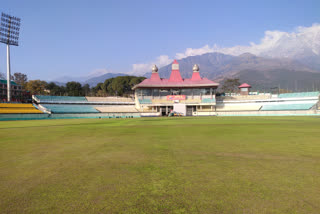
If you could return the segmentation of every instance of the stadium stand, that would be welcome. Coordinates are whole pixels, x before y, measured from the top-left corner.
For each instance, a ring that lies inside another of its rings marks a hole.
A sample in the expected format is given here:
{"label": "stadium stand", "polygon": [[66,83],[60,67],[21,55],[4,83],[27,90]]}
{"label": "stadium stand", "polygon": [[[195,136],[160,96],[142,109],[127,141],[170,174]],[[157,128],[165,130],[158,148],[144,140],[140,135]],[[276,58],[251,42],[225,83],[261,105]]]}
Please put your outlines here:
{"label": "stadium stand", "polygon": [[264,105],[261,109],[261,111],[274,111],[291,110],[308,110],[312,108],[315,104],[316,103],[310,103],[292,104],[281,104],[277,103],[279,104],[270,104]]}
{"label": "stadium stand", "polygon": [[120,113],[124,112],[122,113],[138,112],[135,107],[136,106],[131,106],[127,105],[129,106],[103,106],[95,107],[97,110],[103,113]]}
{"label": "stadium stand", "polygon": [[53,113],[98,113],[100,112],[93,107],[94,106],[88,105],[73,105],[55,104],[42,104],[42,106],[49,110]]}
{"label": "stadium stand", "polygon": [[30,113],[35,114],[42,113],[42,111],[41,111],[36,108],[31,104],[27,104],[9,103],[0,103],[0,114],[23,114]]}
{"label": "stadium stand", "polygon": [[217,105],[216,107],[216,111],[258,111],[260,110],[262,105]]}
{"label": "stadium stand", "polygon": [[219,101],[224,101],[241,100],[259,100],[270,99],[271,97],[271,95],[246,95],[248,96],[244,95],[240,95],[238,96],[218,96],[215,98]]}
{"label": "stadium stand", "polygon": [[84,97],[78,96],[80,97],[74,96],[56,96],[38,95],[34,95],[36,101],[44,103],[87,103],[87,99]]}
{"label": "stadium stand", "polygon": [[299,93],[289,93],[279,94],[279,96],[277,97],[282,98],[289,98],[304,97],[319,97],[320,93],[320,92],[301,92]]}
{"label": "stadium stand", "polygon": [[134,102],[134,99],[133,98],[119,97],[84,97],[88,100],[86,101],[93,102]]}

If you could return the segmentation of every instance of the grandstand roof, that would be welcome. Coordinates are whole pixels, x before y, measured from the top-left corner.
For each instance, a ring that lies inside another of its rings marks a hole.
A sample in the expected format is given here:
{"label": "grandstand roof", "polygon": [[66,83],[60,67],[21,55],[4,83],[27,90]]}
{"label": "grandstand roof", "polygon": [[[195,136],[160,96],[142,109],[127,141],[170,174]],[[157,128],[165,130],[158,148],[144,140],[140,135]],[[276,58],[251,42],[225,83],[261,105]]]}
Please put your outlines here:
{"label": "grandstand roof", "polygon": [[[0,83],[5,84],[7,84],[7,80],[1,79],[0,78]],[[16,82],[12,81],[10,81],[11,83],[11,85],[18,85]]]}
{"label": "grandstand roof", "polygon": [[252,87],[248,84],[246,83],[244,83],[239,86],[237,87],[240,88],[250,88]]}
{"label": "grandstand roof", "polygon": [[182,78],[179,70],[179,65],[178,63],[175,59],[172,65],[172,71],[169,79],[161,79],[158,73],[154,71],[151,75],[151,78],[145,80],[139,84],[134,86],[133,89],[140,88],[152,88],[167,87],[165,88],[172,87],[218,87],[219,83],[217,83],[206,78],[201,78],[199,72],[194,72],[191,79],[184,79]]}

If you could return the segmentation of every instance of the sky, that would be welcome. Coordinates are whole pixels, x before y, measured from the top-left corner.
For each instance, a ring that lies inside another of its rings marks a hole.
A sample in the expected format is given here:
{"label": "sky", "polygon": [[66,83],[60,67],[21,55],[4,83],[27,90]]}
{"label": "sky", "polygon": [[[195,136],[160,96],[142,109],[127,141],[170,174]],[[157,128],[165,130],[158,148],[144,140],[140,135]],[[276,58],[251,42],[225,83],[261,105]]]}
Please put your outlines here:
{"label": "sky", "polygon": [[[49,81],[66,76],[78,77],[93,76],[107,72],[120,73],[140,74],[150,67],[151,63],[157,63],[161,66],[169,63],[175,57],[184,57],[178,53],[184,53],[188,50],[208,47],[212,49],[216,46],[223,48],[238,46],[245,46],[255,43],[260,43],[268,31],[293,32],[299,27],[310,27],[320,22],[320,1],[293,1],[270,0],[266,1],[216,1],[212,0],[204,1],[200,0],[190,1],[143,0],[114,1],[108,0],[94,1],[70,0],[40,1],[30,0],[26,1],[10,0],[1,3],[0,11],[21,18],[19,47],[11,46],[11,73],[18,72],[27,74],[29,79],[40,79]],[[6,73],[6,45],[0,42],[0,73]]]}

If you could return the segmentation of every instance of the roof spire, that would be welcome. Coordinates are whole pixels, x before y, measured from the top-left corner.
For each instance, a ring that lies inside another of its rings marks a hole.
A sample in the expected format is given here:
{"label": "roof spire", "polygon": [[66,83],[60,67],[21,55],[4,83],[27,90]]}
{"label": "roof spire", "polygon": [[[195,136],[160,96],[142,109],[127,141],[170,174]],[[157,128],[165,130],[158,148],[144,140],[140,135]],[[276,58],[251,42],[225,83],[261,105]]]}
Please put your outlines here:
{"label": "roof spire", "polygon": [[179,65],[177,61],[175,59],[172,64],[172,70],[169,80],[169,82],[182,82],[183,80],[180,74],[179,69]]}
{"label": "roof spire", "polygon": [[156,65],[153,65],[152,70],[151,78],[150,79],[151,81],[155,81],[160,80],[160,77],[158,73],[158,69]]}
{"label": "roof spire", "polygon": [[200,74],[199,71],[200,70],[198,65],[196,63],[193,67],[193,72],[191,80],[193,81],[197,81],[201,80]]}

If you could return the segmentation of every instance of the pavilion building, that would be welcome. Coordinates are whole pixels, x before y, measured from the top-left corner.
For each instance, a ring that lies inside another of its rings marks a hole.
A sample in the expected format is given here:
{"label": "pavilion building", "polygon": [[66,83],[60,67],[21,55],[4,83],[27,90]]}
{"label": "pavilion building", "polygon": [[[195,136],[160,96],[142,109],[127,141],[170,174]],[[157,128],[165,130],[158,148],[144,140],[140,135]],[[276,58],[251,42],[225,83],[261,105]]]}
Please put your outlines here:
{"label": "pavilion building", "polygon": [[201,78],[198,65],[193,65],[193,73],[191,79],[183,79],[180,74],[178,61],[174,60],[172,64],[172,71],[169,79],[160,78],[156,65],[153,65],[151,77],[138,84],[133,87],[135,91],[135,104],[137,109],[145,116],[160,116],[169,114],[172,110],[187,116],[215,115],[216,98],[215,98],[216,90],[219,84],[206,78]]}
{"label": "pavilion building", "polygon": [[250,90],[251,86],[249,84],[245,83],[241,84],[239,87],[238,85],[240,95],[245,95],[243,96],[249,95]]}

